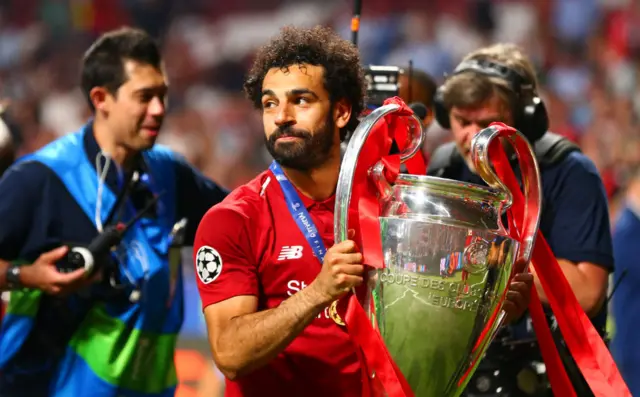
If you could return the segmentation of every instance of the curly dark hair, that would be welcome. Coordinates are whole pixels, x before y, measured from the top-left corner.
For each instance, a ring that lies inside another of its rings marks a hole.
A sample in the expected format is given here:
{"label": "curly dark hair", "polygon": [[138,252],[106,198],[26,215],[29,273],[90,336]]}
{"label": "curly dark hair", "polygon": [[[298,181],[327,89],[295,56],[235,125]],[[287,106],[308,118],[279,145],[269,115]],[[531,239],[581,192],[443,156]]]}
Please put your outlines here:
{"label": "curly dark hair", "polygon": [[259,49],[244,84],[244,91],[257,109],[261,109],[262,84],[265,76],[271,68],[280,68],[286,71],[290,66],[306,64],[324,67],[324,86],[332,103],[345,99],[351,106],[351,117],[345,128],[341,130],[341,139],[345,138],[347,131],[352,131],[357,125],[357,118],[363,110],[366,90],[364,71],[360,63],[360,57],[357,48],[350,42],[342,38],[331,29],[327,27],[317,26],[312,29],[288,26],[281,29],[280,34],[272,39],[269,43]]}

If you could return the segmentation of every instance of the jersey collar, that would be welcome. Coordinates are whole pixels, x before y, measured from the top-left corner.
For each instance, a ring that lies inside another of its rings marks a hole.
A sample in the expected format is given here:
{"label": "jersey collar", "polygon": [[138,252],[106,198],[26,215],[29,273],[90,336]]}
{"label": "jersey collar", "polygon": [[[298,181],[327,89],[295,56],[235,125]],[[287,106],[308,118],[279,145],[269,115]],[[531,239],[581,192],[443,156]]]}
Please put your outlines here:
{"label": "jersey collar", "polygon": [[[307,210],[316,209],[322,209],[327,210],[333,212],[335,205],[335,193],[326,199],[324,200],[317,201],[303,194],[296,186],[292,184],[294,187],[297,194]],[[279,194],[284,197],[282,190],[278,183],[274,184],[278,190]],[[269,172],[275,181],[275,176],[270,170]]]}

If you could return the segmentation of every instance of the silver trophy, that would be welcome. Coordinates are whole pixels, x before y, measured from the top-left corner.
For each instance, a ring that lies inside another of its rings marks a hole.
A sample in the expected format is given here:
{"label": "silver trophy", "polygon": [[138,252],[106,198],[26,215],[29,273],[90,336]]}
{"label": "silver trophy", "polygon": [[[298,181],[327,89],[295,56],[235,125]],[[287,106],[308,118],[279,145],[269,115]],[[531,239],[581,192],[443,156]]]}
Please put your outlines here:
{"label": "silver trophy", "polygon": [[[441,178],[418,175],[400,174],[392,186],[385,180],[382,163],[378,162],[369,172],[370,182],[375,184],[379,193],[381,242],[385,267],[368,273],[367,292],[363,305],[375,329],[379,332],[390,354],[417,397],[460,396],[488,346],[498,331],[504,317],[500,306],[512,272],[524,270],[524,265],[517,270],[513,264],[528,264],[539,224],[541,197],[538,166],[531,147],[521,133],[500,131],[495,127],[489,127],[477,134],[472,143],[472,155],[477,172],[491,188]],[[493,171],[488,158],[489,144],[497,137],[511,144],[512,152],[520,161],[526,198],[525,211],[534,215],[535,222],[523,231],[521,243],[510,237],[504,222],[506,211],[512,204],[512,195]],[[347,239],[348,215],[355,169],[360,152],[374,125],[386,115],[401,109],[395,103],[379,108],[364,118],[352,136],[344,156],[336,193],[335,234],[336,243]],[[418,119],[413,115],[410,124],[410,146],[400,157],[404,162],[418,151],[424,139],[424,132]]]}

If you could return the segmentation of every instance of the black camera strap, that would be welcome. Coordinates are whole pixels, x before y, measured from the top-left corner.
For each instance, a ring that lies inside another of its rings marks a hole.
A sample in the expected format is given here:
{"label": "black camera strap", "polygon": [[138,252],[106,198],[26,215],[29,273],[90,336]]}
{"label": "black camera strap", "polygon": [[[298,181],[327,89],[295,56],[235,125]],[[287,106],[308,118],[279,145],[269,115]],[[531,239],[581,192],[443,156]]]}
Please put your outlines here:
{"label": "black camera strap", "polygon": [[104,222],[105,229],[108,225],[119,222],[122,218],[127,201],[130,198],[132,189],[139,180],[139,171],[133,171],[128,174],[127,181],[124,186],[122,190],[117,194],[116,200],[107,217]]}

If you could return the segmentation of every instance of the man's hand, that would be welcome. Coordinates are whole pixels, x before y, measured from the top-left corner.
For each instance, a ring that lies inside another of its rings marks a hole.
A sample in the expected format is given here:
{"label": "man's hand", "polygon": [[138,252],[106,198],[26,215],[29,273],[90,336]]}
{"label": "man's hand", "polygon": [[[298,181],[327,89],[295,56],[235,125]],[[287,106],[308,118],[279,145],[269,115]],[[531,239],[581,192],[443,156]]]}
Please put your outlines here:
{"label": "man's hand", "polygon": [[22,266],[20,274],[20,281],[23,286],[27,288],[40,290],[47,294],[54,295],[65,295],[73,292],[95,281],[95,278],[87,278],[85,272],[84,267],[69,273],[62,273],[57,270],[55,263],[62,259],[68,253],[68,247],[63,246],[42,254],[33,264]]}
{"label": "man's hand", "polygon": [[346,240],[329,248],[325,256],[321,271],[315,280],[310,284],[308,288],[312,288],[318,295],[323,303],[327,305],[343,296],[353,288],[363,283],[363,257],[354,241],[350,240]]}
{"label": "man's hand", "polygon": [[503,305],[503,309],[506,313],[505,323],[508,323],[517,319],[522,316],[527,309],[530,299],[530,295],[533,284],[533,275],[529,273],[519,273],[514,276],[512,280]]}

